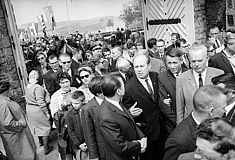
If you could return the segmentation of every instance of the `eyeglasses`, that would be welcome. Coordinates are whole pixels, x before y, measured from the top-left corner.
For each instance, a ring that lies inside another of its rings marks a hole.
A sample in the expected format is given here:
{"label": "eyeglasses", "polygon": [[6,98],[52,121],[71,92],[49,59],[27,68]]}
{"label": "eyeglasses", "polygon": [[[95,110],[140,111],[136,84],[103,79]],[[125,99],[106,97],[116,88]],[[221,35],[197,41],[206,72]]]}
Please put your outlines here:
{"label": "eyeglasses", "polygon": [[38,61],[43,60],[46,58],[44,57],[38,57],[37,59]]}
{"label": "eyeglasses", "polygon": [[56,62],[50,63],[52,65],[59,63],[58,62],[57,60]]}
{"label": "eyeglasses", "polygon": [[105,62],[106,61],[102,61],[98,63],[104,64]]}
{"label": "eyeglasses", "polygon": [[81,79],[87,78],[91,75],[90,74],[86,74],[88,75],[80,76]]}
{"label": "eyeglasses", "polygon": [[70,61],[66,61],[61,63],[66,64],[67,63],[68,64],[72,62]]}

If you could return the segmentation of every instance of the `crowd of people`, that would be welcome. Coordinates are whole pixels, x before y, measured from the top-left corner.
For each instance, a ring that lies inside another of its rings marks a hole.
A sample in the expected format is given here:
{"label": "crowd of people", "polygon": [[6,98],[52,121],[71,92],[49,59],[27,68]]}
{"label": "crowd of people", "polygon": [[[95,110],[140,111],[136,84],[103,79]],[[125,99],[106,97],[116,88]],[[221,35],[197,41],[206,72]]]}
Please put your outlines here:
{"label": "crowd of people", "polygon": [[[201,159],[205,160],[230,159],[235,159],[235,148],[233,127],[235,122],[235,31],[229,29],[223,37],[218,27],[212,27],[209,33],[208,41],[203,44],[197,42],[190,44],[177,33],[171,33],[171,44],[167,46],[163,39],[151,38],[147,40],[146,47],[144,37],[139,31],[131,33],[131,31],[117,30],[111,37],[109,41],[105,41],[101,32],[95,35],[82,35],[78,33],[63,37],[54,36],[50,37],[39,37],[33,41],[28,42],[24,41],[22,43],[29,79],[26,89],[26,120],[23,112],[18,105],[7,97],[7,93],[10,89],[9,82],[0,82],[0,123],[1,135],[8,158],[12,160],[25,159],[37,159],[34,140],[30,142],[32,135],[38,138],[39,145],[44,146],[45,155],[49,154],[54,148],[50,145],[49,138],[51,131],[55,129],[58,134],[58,152],[62,160],[86,160],[90,159],[95,160],[182,160]],[[22,134],[28,140],[21,141]],[[14,147],[23,144],[27,147]],[[225,125],[228,129],[224,129]]]}

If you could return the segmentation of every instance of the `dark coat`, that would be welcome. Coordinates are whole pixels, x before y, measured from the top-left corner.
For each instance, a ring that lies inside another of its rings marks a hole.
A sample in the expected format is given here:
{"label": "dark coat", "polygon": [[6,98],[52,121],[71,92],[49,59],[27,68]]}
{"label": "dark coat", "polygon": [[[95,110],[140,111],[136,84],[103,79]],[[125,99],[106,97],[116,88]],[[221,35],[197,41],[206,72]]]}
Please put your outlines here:
{"label": "dark coat", "polygon": [[[169,134],[175,128],[176,124],[176,79],[174,75],[172,74],[170,70],[165,71],[159,75],[159,87],[160,99],[161,103],[160,108],[164,116],[164,125],[167,133]],[[169,106],[163,103],[163,99],[171,98],[171,105]],[[188,69],[182,68],[182,70],[183,72],[187,70]],[[168,96],[169,94],[169,97]]]}
{"label": "dark coat", "polygon": [[232,126],[235,126],[235,104],[233,107],[228,113],[225,118],[227,121],[231,122]]}
{"label": "dark coat", "polygon": [[226,73],[230,73],[234,74],[234,72],[230,62],[227,57],[226,57],[224,52],[223,51],[219,53],[217,53],[209,59],[209,66],[212,67],[217,68],[222,70]]}
{"label": "dark coat", "polygon": [[51,94],[49,95],[52,96],[52,94],[56,91],[54,82],[52,78],[52,74],[56,73],[52,70],[51,70],[47,72],[43,77],[47,91]]}
{"label": "dark coat", "polygon": [[101,105],[101,107],[99,113],[99,122],[101,135],[105,145],[106,157],[107,160],[133,160],[133,156],[134,158],[140,154],[141,146],[135,141],[141,139],[144,137],[143,133],[139,130],[134,121],[131,115],[128,110],[124,107],[122,107],[124,111],[122,111],[112,104],[106,100],[104,100]]}
{"label": "dark coat", "polygon": [[79,110],[76,110],[72,107],[68,112],[65,119],[66,121],[68,132],[70,138],[74,149],[80,149],[79,146],[85,142],[83,130],[82,125],[81,118]]}
{"label": "dark coat", "polygon": [[151,51],[153,50],[148,49],[149,55],[150,57],[158,59],[161,59],[159,53],[155,52]]}
{"label": "dark coat", "polygon": [[169,136],[166,142],[165,147],[165,151],[164,160],[177,160],[180,154],[186,153],[189,152],[193,152],[196,148],[196,136],[195,132],[197,125],[192,116],[192,114],[190,114],[187,118],[182,121],[173,131]]}
{"label": "dark coat", "polygon": [[154,91],[154,101],[151,97],[149,93],[139,81],[136,76],[134,76],[126,83],[125,88],[125,94],[123,98],[123,102],[125,106],[129,109],[136,101],[137,103],[137,107],[141,108],[143,111],[139,116],[134,118],[136,123],[140,123],[141,127],[140,128],[150,141],[158,140],[160,135],[160,118],[159,99],[159,93],[158,78],[158,74],[154,72],[150,72],[149,76],[150,76],[152,83]]}
{"label": "dark coat", "polygon": [[98,114],[100,109],[100,105],[98,103],[95,98],[93,98],[83,107],[82,112],[83,129],[85,137],[85,140],[88,147],[89,155],[91,159],[94,159],[98,157],[100,159],[105,159],[105,154],[104,145],[102,141],[102,139],[99,128],[98,119]]}

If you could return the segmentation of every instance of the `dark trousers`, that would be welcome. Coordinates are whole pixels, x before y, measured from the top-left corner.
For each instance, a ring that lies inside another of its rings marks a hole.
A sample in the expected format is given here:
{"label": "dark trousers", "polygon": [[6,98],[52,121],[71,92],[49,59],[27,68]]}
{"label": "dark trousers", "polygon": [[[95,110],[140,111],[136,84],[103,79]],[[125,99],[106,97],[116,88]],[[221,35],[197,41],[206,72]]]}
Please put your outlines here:
{"label": "dark trousers", "polygon": [[162,160],[164,155],[163,151],[164,147],[164,142],[163,140],[159,140],[153,141],[147,140],[147,147],[145,153],[142,153],[140,156],[140,160]]}

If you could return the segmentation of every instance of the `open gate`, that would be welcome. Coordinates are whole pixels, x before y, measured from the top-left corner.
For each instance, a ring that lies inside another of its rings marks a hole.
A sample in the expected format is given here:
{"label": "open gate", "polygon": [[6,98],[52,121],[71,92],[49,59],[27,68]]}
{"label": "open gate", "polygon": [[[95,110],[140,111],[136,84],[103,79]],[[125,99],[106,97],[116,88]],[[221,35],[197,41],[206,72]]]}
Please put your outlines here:
{"label": "open gate", "polygon": [[142,0],[141,4],[142,4],[143,21],[144,23],[145,39],[147,40],[150,38],[164,39],[166,43],[166,45],[170,43],[170,37],[171,33],[179,33],[181,37],[186,39],[189,43],[193,43],[195,40],[195,34],[194,17],[193,0]]}

